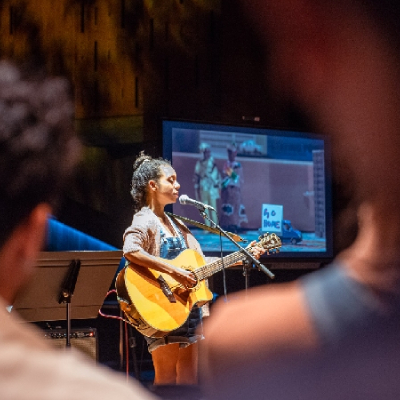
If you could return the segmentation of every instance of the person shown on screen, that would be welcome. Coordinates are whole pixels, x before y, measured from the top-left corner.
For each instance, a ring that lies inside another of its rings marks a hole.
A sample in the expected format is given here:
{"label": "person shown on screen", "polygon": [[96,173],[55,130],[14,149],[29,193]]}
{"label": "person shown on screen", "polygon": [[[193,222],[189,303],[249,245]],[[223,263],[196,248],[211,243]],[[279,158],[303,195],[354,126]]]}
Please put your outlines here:
{"label": "person shown on screen", "polygon": [[[209,144],[202,142],[199,147],[199,150],[202,155],[202,158],[196,162],[193,181],[194,181],[195,195],[197,200],[211,206],[217,211],[217,199],[219,199],[220,195],[221,176],[213,157],[211,155],[211,148]],[[213,220],[215,219],[210,210],[206,209],[205,211],[209,218]],[[209,226],[212,224],[206,219],[205,224]]]}
{"label": "person shown on screen", "polygon": [[400,193],[400,52],[400,2],[387,0],[256,0],[250,3],[242,2],[245,10],[251,14],[253,29],[258,31],[265,46],[273,73],[271,81],[290,104],[296,104],[311,118],[315,128],[331,135],[333,146],[333,164],[336,178],[352,195],[359,222],[357,237],[350,246],[339,254],[331,265],[309,274],[294,282],[257,288],[226,304],[217,302],[213,307],[212,317],[204,324],[205,339],[201,354],[201,374],[208,399],[363,399],[397,399],[400,395],[398,372],[400,356]]}
{"label": "person shown on screen", "polygon": [[45,239],[48,218],[54,209],[78,159],[80,146],[73,129],[73,105],[71,101],[69,85],[65,79],[45,76],[42,72],[35,74],[31,68],[28,72],[3,59],[0,63],[0,268],[0,399],[5,400],[85,400],[89,399],[104,400],[113,398],[128,399],[154,399],[152,395],[133,379],[129,383],[121,374],[92,363],[74,349],[62,352],[49,343],[38,328],[22,320],[14,310],[10,309],[18,293],[22,291],[34,272],[36,261]]}
{"label": "person shown on screen", "polygon": [[243,169],[241,163],[236,160],[238,148],[236,143],[232,143],[227,146],[228,159],[224,164],[222,174],[221,207],[220,225],[227,230],[236,233],[241,224],[248,222],[244,205],[242,203],[242,188],[244,180],[243,177]]}
{"label": "person shown on screen", "polygon": [[[187,289],[191,288],[197,283],[194,273],[167,262],[177,257],[184,249],[192,249],[203,255],[199,244],[189,230],[181,221],[166,214],[163,208],[167,205],[175,203],[179,196],[180,185],[175,171],[167,160],[161,159],[155,159],[141,153],[134,162],[131,186],[131,191],[134,207],[134,215],[131,225],[125,230],[123,252],[128,262],[168,274]],[[202,317],[202,310],[195,305],[191,311],[188,319],[183,325],[162,338],[145,337],[148,344],[148,349],[152,356],[155,372],[154,385],[184,385],[197,384],[198,354],[198,341],[203,338],[201,327]],[[265,251],[259,247],[253,247],[252,251],[255,257],[259,257]]]}

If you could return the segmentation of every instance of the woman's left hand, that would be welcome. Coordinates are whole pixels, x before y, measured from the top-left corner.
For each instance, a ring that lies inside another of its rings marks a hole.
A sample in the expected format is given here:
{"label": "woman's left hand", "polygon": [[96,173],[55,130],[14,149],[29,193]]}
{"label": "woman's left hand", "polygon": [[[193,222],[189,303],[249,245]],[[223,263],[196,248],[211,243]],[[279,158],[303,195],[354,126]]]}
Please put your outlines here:
{"label": "woman's left hand", "polygon": [[252,241],[248,247],[248,251],[258,260],[265,252],[266,250],[263,248],[259,246],[255,246],[255,245],[257,242],[256,241]]}
{"label": "woman's left hand", "polygon": [[[258,260],[265,252],[266,251],[264,248],[254,245],[258,242],[255,241],[252,241],[246,248],[246,250],[250,252],[254,257],[254,258]],[[231,265],[234,266],[239,266],[243,265],[243,262],[241,261]]]}

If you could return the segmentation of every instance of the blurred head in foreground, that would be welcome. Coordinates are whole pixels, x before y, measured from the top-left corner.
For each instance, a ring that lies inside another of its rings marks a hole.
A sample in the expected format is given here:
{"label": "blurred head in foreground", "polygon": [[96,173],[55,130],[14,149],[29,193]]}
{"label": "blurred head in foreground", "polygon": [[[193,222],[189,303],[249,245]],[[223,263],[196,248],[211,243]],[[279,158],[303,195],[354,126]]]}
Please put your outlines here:
{"label": "blurred head in foreground", "polygon": [[43,242],[48,216],[56,205],[78,159],[79,151],[79,143],[74,133],[73,124],[73,105],[70,94],[70,86],[65,79],[45,76],[41,74],[21,70],[8,61],[0,61],[0,224],[2,228],[0,234],[0,296],[10,303],[17,291],[30,274],[34,262]]}
{"label": "blurred head in foreground", "polygon": [[333,166],[335,177],[349,190],[357,208],[359,226],[356,240],[337,256],[331,265],[309,274],[293,282],[256,288],[227,302],[213,305],[210,319],[204,323],[205,338],[201,356],[203,379],[211,399],[241,399],[247,397],[254,399],[310,399],[399,398],[400,386],[396,373],[400,352],[398,337],[400,308],[400,168],[400,2],[391,0],[255,0],[241,3],[250,20],[249,26],[258,33],[268,59],[267,70],[271,84],[282,98],[302,111],[313,124],[316,131],[330,134],[333,142]]}

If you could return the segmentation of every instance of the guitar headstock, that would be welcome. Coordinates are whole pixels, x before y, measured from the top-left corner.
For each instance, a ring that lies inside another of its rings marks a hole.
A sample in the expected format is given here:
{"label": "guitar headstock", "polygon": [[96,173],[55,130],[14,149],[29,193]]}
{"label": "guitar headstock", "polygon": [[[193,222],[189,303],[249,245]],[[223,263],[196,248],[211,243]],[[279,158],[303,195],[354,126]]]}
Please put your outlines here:
{"label": "guitar headstock", "polygon": [[282,245],[281,239],[274,233],[270,233],[266,232],[268,233],[261,235],[259,238],[259,242],[255,244],[265,249],[267,254],[269,255],[271,251],[274,253],[278,253],[280,248]]}

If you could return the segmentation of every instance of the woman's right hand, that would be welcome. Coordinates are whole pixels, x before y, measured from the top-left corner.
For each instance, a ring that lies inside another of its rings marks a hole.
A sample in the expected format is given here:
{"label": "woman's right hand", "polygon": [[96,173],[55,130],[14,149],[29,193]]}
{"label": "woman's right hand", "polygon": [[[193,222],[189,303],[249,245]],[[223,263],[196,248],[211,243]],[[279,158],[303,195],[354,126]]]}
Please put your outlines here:
{"label": "woman's right hand", "polygon": [[195,286],[197,282],[197,281],[194,274],[190,271],[186,270],[182,268],[175,268],[173,274],[171,274],[173,278],[186,288],[190,288]]}
{"label": "woman's right hand", "polygon": [[183,268],[179,268],[167,263],[166,260],[161,259],[150,255],[143,251],[135,251],[137,252],[126,253],[125,255],[126,259],[134,264],[137,264],[147,268],[151,268],[163,273],[165,273],[169,275],[182,285],[183,287],[190,288],[195,286],[197,282],[195,275],[190,271]]}

